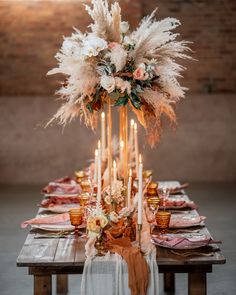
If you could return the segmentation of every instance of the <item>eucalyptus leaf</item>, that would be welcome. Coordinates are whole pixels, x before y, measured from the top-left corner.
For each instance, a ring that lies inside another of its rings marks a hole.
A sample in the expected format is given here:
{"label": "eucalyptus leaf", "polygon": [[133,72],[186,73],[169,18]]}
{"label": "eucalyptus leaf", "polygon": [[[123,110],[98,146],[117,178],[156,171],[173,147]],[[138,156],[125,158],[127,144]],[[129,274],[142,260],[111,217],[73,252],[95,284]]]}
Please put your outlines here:
{"label": "eucalyptus leaf", "polygon": [[93,113],[93,109],[91,103],[88,103],[86,106],[87,109],[92,113]]}
{"label": "eucalyptus leaf", "polygon": [[112,99],[116,100],[120,97],[120,93],[118,91],[114,91],[110,93],[109,92],[109,97]]}
{"label": "eucalyptus leaf", "polygon": [[130,100],[132,104],[136,109],[140,110],[141,106],[142,106],[142,102],[140,101],[139,97],[132,92],[132,95],[130,96]]}
{"label": "eucalyptus leaf", "polygon": [[121,97],[115,102],[115,106],[125,106],[128,102],[128,97],[126,96],[122,97]]}

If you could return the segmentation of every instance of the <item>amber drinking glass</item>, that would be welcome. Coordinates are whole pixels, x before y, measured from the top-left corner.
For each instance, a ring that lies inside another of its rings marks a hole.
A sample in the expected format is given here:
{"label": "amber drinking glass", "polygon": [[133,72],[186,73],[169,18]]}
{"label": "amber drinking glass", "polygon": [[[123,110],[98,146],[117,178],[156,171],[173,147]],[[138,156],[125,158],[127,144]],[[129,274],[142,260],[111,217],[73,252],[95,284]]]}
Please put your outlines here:
{"label": "amber drinking glass", "polygon": [[167,232],[167,229],[168,231],[170,221],[171,213],[167,211],[158,211],[156,214],[156,221],[157,225],[160,230],[160,231],[162,234]]}
{"label": "amber drinking glass", "polygon": [[79,209],[71,209],[69,212],[70,219],[71,223],[75,228],[74,233],[75,236],[78,236],[79,232],[79,225],[81,225],[83,221],[83,215],[84,213],[82,208],[77,208]]}

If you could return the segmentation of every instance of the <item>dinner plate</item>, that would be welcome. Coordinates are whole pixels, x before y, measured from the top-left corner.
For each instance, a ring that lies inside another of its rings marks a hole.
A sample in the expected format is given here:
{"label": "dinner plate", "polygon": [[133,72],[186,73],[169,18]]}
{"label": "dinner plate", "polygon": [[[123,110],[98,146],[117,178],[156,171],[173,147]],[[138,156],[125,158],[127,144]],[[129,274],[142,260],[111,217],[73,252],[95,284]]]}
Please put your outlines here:
{"label": "dinner plate", "polygon": [[[31,225],[32,229],[38,229],[48,231],[54,231],[52,232],[61,231],[71,231],[75,229],[74,225],[73,227],[68,221],[68,223],[54,224],[39,224]],[[86,226],[86,224],[84,222],[83,224],[78,227],[81,228],[85,228]]]}
{"label": "dinner plate", "polygon": [[40,207],[44,210],[45,210],[55,213],[64,213],[69,212],[69,210],[76,208],[76,209],[81,207],[80,206],[78,203],[71,203],[71,204],[55,205],[50,206],[46,207]]}
{"label": "dinner plate", "polygon": [[79,193],[73,194],[67,194],[63,193],[65,194],[61,193],[49,193],[51,194],[45,193],[44,196],[47,197],[76,197],[80,195]]}

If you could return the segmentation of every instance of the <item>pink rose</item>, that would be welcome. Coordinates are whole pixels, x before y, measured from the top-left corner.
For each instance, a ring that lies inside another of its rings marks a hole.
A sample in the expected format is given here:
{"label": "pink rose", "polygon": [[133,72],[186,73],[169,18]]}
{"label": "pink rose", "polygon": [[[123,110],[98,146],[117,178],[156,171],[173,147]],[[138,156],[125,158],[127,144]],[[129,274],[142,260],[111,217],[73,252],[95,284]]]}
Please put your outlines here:
{"label": "pink rose", "polygon": [[133,73],[133,75],[134,79],[139,80],[146,80],[150,77],[149,76],[145,69],[145,64],[143,67],[142,63]]}
{"label": "pink rose", "polygon": [[110,49],[114,49],[118,44],[117,42],[112,42],[108,44],[108,48]]}

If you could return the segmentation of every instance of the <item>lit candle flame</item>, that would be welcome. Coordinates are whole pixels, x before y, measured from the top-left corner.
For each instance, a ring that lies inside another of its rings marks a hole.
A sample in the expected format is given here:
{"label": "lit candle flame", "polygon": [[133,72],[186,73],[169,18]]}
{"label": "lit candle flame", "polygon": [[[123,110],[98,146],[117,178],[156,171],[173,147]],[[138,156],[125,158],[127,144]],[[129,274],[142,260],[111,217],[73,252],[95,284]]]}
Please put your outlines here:
{"label": "lit candle flame", "polygon": [[105,113],[103,111],[101,114],[101,118],[104,119],[105,117]]}
{"label": "lit candle flame", "polygon": [[116,161],[114,159],[113,163],[113,167],[116,168]]}
{"label": "lit candle flame", "polygon": [[101,141],[99,139],[98,144],[98,149],[102,148],[101,147]]}
{"label": "lit candle flame", "polygon": [[98,154],[98,149],[96,149],[95,151],[95,155],[97,158]]}
{"label": "lit candle flame", "polygon": [[137,133],[137,123],[135,121],[134,125],[134,129]]}
{"label": "lit candle flame", "polygon": [[135,123],[133,119],[132,118],[130,122],[131,128],[132,126],[133,128]]}
{"label": "lit candle flame", "polygon": [[121,140],[120,143],[120,148],[123,149],[124,147],[124,141]]}

